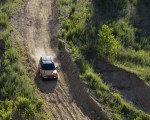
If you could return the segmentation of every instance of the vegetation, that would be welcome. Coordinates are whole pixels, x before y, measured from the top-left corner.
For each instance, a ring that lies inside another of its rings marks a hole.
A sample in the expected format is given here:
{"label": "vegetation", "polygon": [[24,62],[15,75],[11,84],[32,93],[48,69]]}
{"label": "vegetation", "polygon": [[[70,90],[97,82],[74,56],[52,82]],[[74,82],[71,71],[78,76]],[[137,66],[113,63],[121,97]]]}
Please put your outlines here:
{"label": "vegetation", "polygon": [[[22,1],[23,0],[8,0],[6,1],[1,1],[0,6],[0,28],[1,30],[0,35],[0,39],[4,44],[0,50],[3,54],[1,55],[0,62],[0,73],[1,71],[0,80],[0,119],[3,120],[10,120],[14,119],[27,120],[39,120],[48,119],[48,117],[44,111],[43,109],[44,105],[43,101],[42,100],[41,101],[39,96],[35,95],[36,91],[36,86],[35,88],[33,81],[29,78],[33,78],[32,77],[23,64],[24,61],[25,63],[27,59],[27,55],[23,48],[19,48],[19,42],[15,41],[16,43],[17,44],[12,44],[12,42],[10,38],[10,34],[12,30],[10,23],[10,19],[13,13],[12,11],[16,10],[16,8],[21,7]],[[23,52],[20,51],[22,50]]]}
{"label": "vegetation", "polygon": [[99,30],[99,35],[98,33],[99,38],[97,44],[96,43],[97,53],[99,53],[99,56],[107,60],[109,60],[114,59],[114,58],[118,52],[120,47],[120,45],[118,41],[117,41],[112,33],[112,29],[107,26],[108,25],[103,25],[101,30]]}
{"label": "vegetation", "polygon": [[110,87],[104,83],[99,75],[95,73],[92,64],[92,59],[102,58],[109,61],[114,63],[116,65],[131,71],[137,74],[142,78],[148,82],[150,77],[150,68],[149,63],[150,59],[149,48],[149,36],[144,34],[139,26],[136,22],[132,23],[135,20],[132,12],[134,7],[138,12],[139,6],[138,8],[139,3],[138,0],[98,0],[94,1],[94,5],[90,0],[60,0],[59,4],[60,20],[62,28],[59,34],[59,48],[61,49],[63,42],[68,47],[72,57],[79,67],[81,74],[81,79],[85,80],[88,84],[99,96],[99,101],[104,107],[108,112],[108,115],[113,119],[118,120],[122,119],[137,120],[146,120],[150,119],[150,115],[134,107],[131,103],[127,103],[122,97],[119,93],[112,92]]}

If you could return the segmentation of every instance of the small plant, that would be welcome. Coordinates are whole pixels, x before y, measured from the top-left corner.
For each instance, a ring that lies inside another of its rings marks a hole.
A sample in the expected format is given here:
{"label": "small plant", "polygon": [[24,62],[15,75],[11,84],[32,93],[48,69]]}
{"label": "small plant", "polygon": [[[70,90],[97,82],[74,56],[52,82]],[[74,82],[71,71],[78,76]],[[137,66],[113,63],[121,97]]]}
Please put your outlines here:
{"label": "small plant", "polygon": [[8,17],[6,13],[4,13],[0,12],[0,26],[4,27],[5,29],[7,27],[8,21]]}

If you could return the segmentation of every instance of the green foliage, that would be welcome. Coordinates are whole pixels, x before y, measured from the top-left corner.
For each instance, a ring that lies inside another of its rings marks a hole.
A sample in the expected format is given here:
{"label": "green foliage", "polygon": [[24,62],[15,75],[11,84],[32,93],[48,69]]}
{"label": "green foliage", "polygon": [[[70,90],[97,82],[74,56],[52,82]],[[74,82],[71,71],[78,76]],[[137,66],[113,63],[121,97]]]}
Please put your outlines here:
{"label": "green foliage", "polygon": [[[99,30],[99,26],[96,25],[93,19],[94,13],[94,9],[92,9],[90,1],[86,0],[86,1],[79,0],[74,3],[74,0],[70,0],[70,2],[66,7],[66,3],[59,6],[60,10],[62,30],[60,31],[60,35],[59,37],[69,49],[72,58],[77,64],[80,69],[81,75],[80,77],[94,90],[99,97],[99,101],[104,107],[107,112],[113,114],[111,117],[116,120],[126,119],[131,120],[140,118],[145,120],[150,119],[150,116],[143,112],[135,108],[134,108],[132,104],[126,102],[119,93],[112,92],[110,87],[103,82],[99,74],[94,73],[91,63],[87,60],[93,55],[92,59],[94,59],[95,55],[101,56],[105,59],[110,60],[116,60],[116,58],[121,59],[123,53],[121,51],[120,43],[124,42],[125,46],[129,47],[131,42],[134,49],[135,45],[139,50],[140,48],[139,44],[135,43],[135,31],[133,27],[125,22],[119,21],[118,23],[114,23],[113,25],[115,36],[114,37],[112,29],[105,25],[100,21],[99,22],[104,26]],[[114,16],[125,16],[130,13],[127,9],[129,6],[129,1],[125,0],[121,1],[121,0],[115,1],[117,0],[100,0],[96,2],[98,2],[107,9],[103,11],[110,12]],[[140,64],[146,61],[143,60],[146,59],[147,53],[140,53],[137,55],[141,54],[137,61],[134,57],[129,57],[129,61],[135,61]],[[129,42],[126,46],[126,38]],[[63,10],[64,6],[65,4],[65,11]],[[62,16],[65,12],[66,16]],[[146,64],[150,64],[147,60]],[[115,38],[116,36],[119,41]],[[145,57],[142,59],[140,58]],[[94,20],[97,21],[99,20]]]}
{"label": "green foliage", "polygon": [[114,114],[113,116],[114,120],[121,120],[122,119],[120,114]]}
{"label": "green foliage", "polygon": [[24,120],[24,119],[33,120],[39,120],[43,119],[43,115],[38,113],[39,112],[41,112],[43,103],[41,102],[36,103],[38,104],[34,104],[28,99],[23,97],[19,97],[18,99],[17,97],[17,100],[15,104],[16,108],[15,106],[15,113],[14,117],[17,118],[23,119]]}
{"label": "green foliage", "polygon": [[13,48],[8,49],[5,53],[5,57],[6,55],[7,59],[10,59],[8,60],[12,63],[17,61],[18,55],[17,51]]}
{"label": "green foliage", "polygon": [[13,105],[13,101],[9,100],[11,101],[6,100],[4,101],[0,101],[0,119],[3,120],[12,120],[12,115]]}
{"label": "green foliage", "polygon": [[147,51],[149,51],[150,49],[150,36],[146,36],[148,37],[142,37],[139,43],[141,48],[142,48]]}
{"label": "green foliage", "polygon": [[60,4],[65,5],[67,5],[69,1],[70,0],[60,0]]}
{"label": "green foliage", "polygon": [[118,61],[127,62],[137,64],[144,66],[150,66],[150,53],[148,52],[142,51],[144,50],[139,51],[135,51],[135,50],[130,49],[128,50],[124,50],[120,51],[118,55],[117,56]]}
{"label": "green foliage", "polygon": [[81,75],[81,79],[82,79],[88,82],[88,84],[92,89],[96,90],[109,91],[109,87],[102,83],[102,81],[100,77],[101,76],[99,76],[93,72],[91,68],[90,68],[86,70],[84,74]]}
{"label": "green foliage", "polygon": [[128,47],[133,46],[135,41],[135,32],[134,28],[130,25],[129,26],[126,22],[122,21],[120,21],[118,22],[113,24],[114,33],[117,38],[122,44],[123,46]]}
{"label": "green foliage", "polygon": [[4,56],[2,60],[0,60],[1,64],[0,69],[1,69],[0,82],[0,120],[12,120],[16,119],[25,120],[43,120],[48,119],[48,117],[45,113],[43,109],[44,105],[42,101],[38,99],[40,97],[35,95],[35,87],[33,84],[33,80],[32,82],[31,77],[24,66],[20,60],[20,56],[22,59],[21,53],[20,55],[20,50],[17,46],[12,46],[12,42],[10,39],[11,27],[9,22],[12,14],[14,10],[22,4],[22,0],[11,0],[3,2],[0,6],[0,28],[2,25],[3,29],[0,34],[0,40],[3,40],[5,43],[5,51],[3,55]]}
{"label": "green foliage", "polygon": [[103,25],[101,29],[99,31],[99,39],[96,45],[97,50],[98,52],[98,56],[99,56],[107,60],[112,60],[118,52],[120,47],[120,44],[119,43],[115,38],[112,33],[112,29],[107,26],[108,25]]}
{"label": "green foliage", "polygon": [[4,13],[0,12],[0,26],[5,27],[7,26],[8,22],[8,17],[6,13]]}
{"label": "green foliage", "polygon": [[17,118],[23,119],[27,119],[32,120],[36,118],[34,118],[35,116],[34,107],[32,103],[31,105],[31,101],[29,99],[25,98],[17,98],[16,106],[16,110],[15,110]]}

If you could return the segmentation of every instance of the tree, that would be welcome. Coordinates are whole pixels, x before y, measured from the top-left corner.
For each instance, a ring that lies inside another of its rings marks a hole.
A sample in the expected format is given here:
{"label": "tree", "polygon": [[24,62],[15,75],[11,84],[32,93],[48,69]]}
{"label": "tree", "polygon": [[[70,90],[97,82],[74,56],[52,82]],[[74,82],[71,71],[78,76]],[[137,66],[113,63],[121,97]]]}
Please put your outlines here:
{"label": "tree", "polygon": [[120,43],[117,41],[112,33],[112,29],[108,27],[108,26],[104,24],[100,30],[99,31],[99,35],[98,33],[99,38],[97,42],[96,47],[98,54],[98,56],[102,57],[104,59],[108,60],[112,60],[114,58],[118,51],[120,47]]}

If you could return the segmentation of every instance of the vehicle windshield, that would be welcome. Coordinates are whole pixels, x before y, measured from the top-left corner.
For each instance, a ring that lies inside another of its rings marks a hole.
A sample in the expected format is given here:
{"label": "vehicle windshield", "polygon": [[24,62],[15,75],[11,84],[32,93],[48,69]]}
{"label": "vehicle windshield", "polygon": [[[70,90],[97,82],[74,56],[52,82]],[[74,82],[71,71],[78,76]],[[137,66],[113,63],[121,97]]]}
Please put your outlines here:
{"label": "vehicle windshield", "polygon": [[52,64],[43,64],[42,67],[43,70],[55,70],[55,68],[54,64],[50,63]]}

